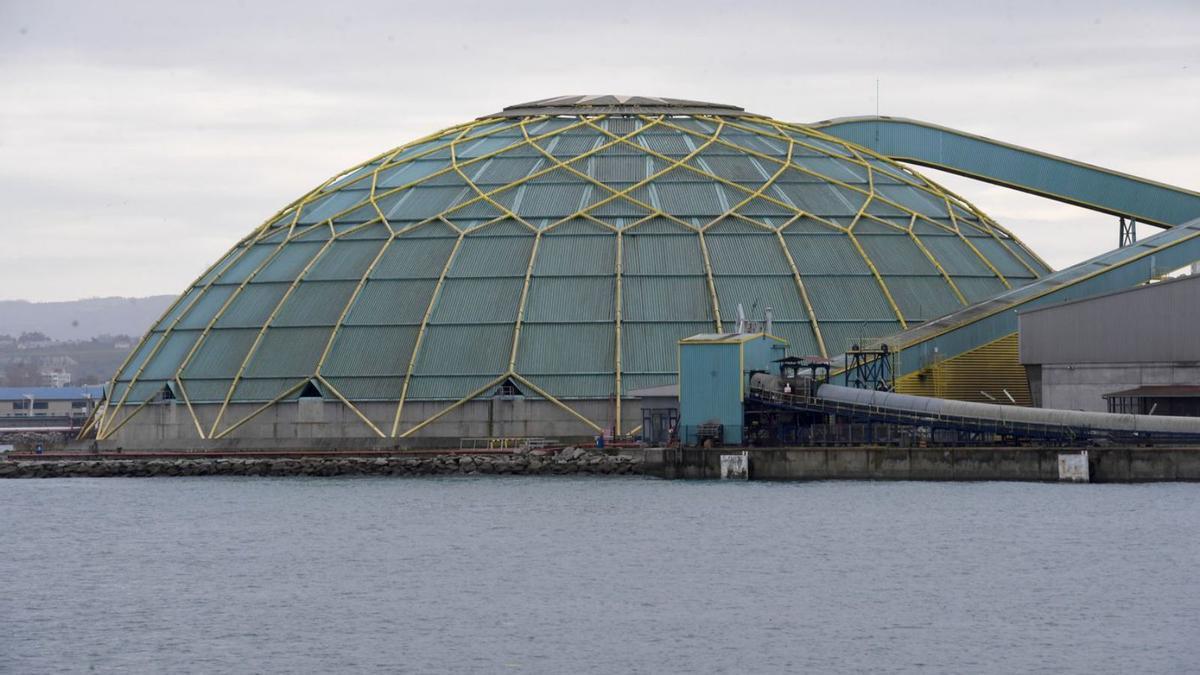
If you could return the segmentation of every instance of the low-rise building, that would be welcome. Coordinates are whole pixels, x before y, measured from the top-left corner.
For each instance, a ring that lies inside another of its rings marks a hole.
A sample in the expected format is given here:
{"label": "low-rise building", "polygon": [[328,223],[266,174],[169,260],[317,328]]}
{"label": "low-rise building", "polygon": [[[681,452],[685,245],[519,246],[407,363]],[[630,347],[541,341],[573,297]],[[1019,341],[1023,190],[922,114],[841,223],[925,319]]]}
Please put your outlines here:
{"label": "low-rise building", "polygon": [[86,417],[104,397],[104,387],[100,385],[76,387],[0,387],[0,417]]}

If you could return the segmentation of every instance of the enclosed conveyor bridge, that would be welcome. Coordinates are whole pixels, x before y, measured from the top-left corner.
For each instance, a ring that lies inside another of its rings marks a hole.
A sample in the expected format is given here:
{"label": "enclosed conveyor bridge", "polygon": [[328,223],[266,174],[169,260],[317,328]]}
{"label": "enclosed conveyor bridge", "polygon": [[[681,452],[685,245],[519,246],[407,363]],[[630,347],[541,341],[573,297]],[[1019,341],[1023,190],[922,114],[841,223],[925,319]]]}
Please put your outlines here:
{"label": "enclosed conveyor bridge", "polygon": [[[969,352],[996,346],[996,353],[1016,353],[1017,313],[1036,307],[1121,290],[1153,280],[1200,260],[1200,193],[946,127],[910,119],[874,116],[841,118],[815,123],[814,128],[839,139],[848,140],[892,159],[930,167],[1121,217],[1121,247],[971,306],[883,339],[900,356],[894,368],[902,390],[923,390],[911,378],[932,374],[950,361]],[[1137,242],[1132,230],[1134,220],[1166,229]],[[984,381],[972,381],[957,388],[968,393],[988,386]],[[999,368],[1019,368],[1019,364],[992,359],[991,374]]]}
{"label": "enclosed conveyor bridge", "polygon": [[1200,193],[977,135],[921,121],[902,118],[870,116],[841,118],[815,123],[813,127],[825,133],[866,147],[892,159],[942,170],[1063,202],[1131,219],[1160,227],[1172,227],[1200,217]]}

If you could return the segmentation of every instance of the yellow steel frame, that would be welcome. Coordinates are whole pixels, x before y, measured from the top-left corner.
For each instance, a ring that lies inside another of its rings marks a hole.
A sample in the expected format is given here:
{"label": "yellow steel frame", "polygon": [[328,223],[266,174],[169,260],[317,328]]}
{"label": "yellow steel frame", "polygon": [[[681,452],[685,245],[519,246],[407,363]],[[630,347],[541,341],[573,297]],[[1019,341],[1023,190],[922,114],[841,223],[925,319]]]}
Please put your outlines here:
{"label": "yellow steel frame", "polygon": [[[232,429],[218,434],[217,430],[227,409],[234,392],[241,380],[248,365],[256,353],[267,331],[287,300],[305,277],[314,264],[321,258],[335,240],[332,237],[324,243],[307,263],[289,286],[275,306],[258,332],[251,346],[234,376],[233,380],[221,406],[209,430],[209,435],[216,438],[222,437]],[[295,387],[299,389],[307,378]],[[247,420],[240,420],[238,426]]]}
{"label": "yellow steel frame", "polygon": [[514,373],[508,374],[519,382],[529,387],[536,393],[571,414],[583,423],[592,429],[597,432],[603,433],[603,427],[578,412],[557,398],[551,395],[524,376]]}
{"label": "yellow steel frame", "polygon": [[522,327],[528,298],[528,292],[541,241],[541,232],[539,231],[535,236],[526,271],[524,276],[523,283],[518,305],[518,310],[514,328],[509,361],[508,362],[508,372],[515,372]]}
{"label": "yellow steel frame", "polygon": [[182,379],[177,378],[176,382],[187,409],[197,431],[198,438],[205,439],[205,434],[202,425],[196,413],[193,405],[187,392]]}
{"label": "yellow steel frame", "polygon": [[[196,295],[188,305],[176,314],[175,318],[163,333],[159,341],[146,357],[131,379],[111,415],[105,415],[107,424],[102,423],[97,432],[97,438],[101,440],[108,438],[117,429],[110,429],[111,422],[124,405],[145,368],[165,343],[179,323],[195,304],[221,277],[250,251],[253,243],[241,242],[225,254],[218,263],[212,266],[195,281],[202,279],[214,270],[221,261],[230,261],[206,283],[202,291]],[[191,355],[207,335],[212,326],[232,300],[252,278],[282,250],[287,240],[281,240],[274,250],[263,261],[247,274],[246,278],[225,302],[193,345],[185,361],[176,372],[176,380]],[[126,359],[118,373],[122,372],[132,358],[152,334],[148,332]],[[166,317],[186,294],[181,296],[160,318],[156,325],[161,324],[162,319]],[[230,255],[240,246],[245,246],[237,256],[230,260]],[[199,424],[191,404],[187,409],[195,422]],[[194,287],[196,282],[188,287]]]}
{"label": "yellow steel frame", "polygon": [[702,257],[706,280],[711,300],[715,330],[719,333],[723,332],[723,328],[718,297],[716,292],[711,263],[703,230],[698,235],[702,253]]}
{"label": "yellow steel frame", "polygon": [[961,305],[965,306],[969,304],[965,297],[949,275],[939,262],[925,246],[913,231],[916,220],[915,215],[910,222],[909,228],[906,231],[910,239],[923,254],[934,266],[958,299]]}
{"label": "yellow steel frame", "polygon": [[326,378],[318,374],[316,378],[327,390],[334,394],[337,399],[358,417],[379,437],[386,437],[386,434],[373,422],[356,406],[352,403]]}
{"label": "yellow steel frame", "polygon": [[808,296],[806,288],[792,255],[783,237],[782,228],[775,232],[778,243],[788,263],[807,315],[809,319],[810,327],[813,332],[822,357],[829,356],[813,306]]}
{"label": "yellow steel frame", "polygon": [[[622,351],[624,246],[622,228],[595,216],[594,211],[615,200],[623,200],[646,212],[624,230],[656,218],[663,218],[698,234],[716,331],[724,329],[705,231],[731,217],[774,233],[789,267],[822,356],[829,354],[801,273],[783,236],[783,230],[803,217],[845,234],[867,265],[902,328],[908,325],[879,271],[854,234],[854,227],[865,218],[906,233],[944,278],[962,304],[967,302],[951,276],[913,230],[918,220],[957,235],[1007,288],[1011,284],[962,232],[964,224],[992,237],[1036,277],[1043,274],[1010,248],[1015,245],[1043,266],[1045,262],[973,205],[914,171],[874,152],[811,128],[758,117],[692,116],[711,125],[713,133],[677,124],[664,115],[640,115],[641,125],[629,133],[617,134],[600,125],[606,115],[581,115],[547,130],[534,129],[557,118],[537,115],[512,121],[486,118],[451,127],[380,154],[335,175],[271,216],[193,282],[216,272],[164,330],[159,341],[146,356],[115,405],[107,405],[95,424],[98,438],[109,438],[154,398],[150,397],[123,418],[119,415],[145,369],[195,302],[255,245],[285,229],[274,250],[252,269],[208,322],[177,369],[173,377],[200,437],[224,437],[314,379],[380,436],[409,436],[508,378],[520,382],[598,431],[602,428],[515,371],[532,274],[542,234],[575,219],[589,220],[617,235],[614,372],[615,390],[615,431],[622,430]],[[509,218],[534,232],[534,242],[524,280],[506,373],[401,433],[400,421],[433,310],[466,234]],[[390,431],[380,428],[321,373],[346,319],[371,274],[397,236],[433,221],[446,225],[459,234],[434,287],[416,335]],[[275,317],[314,264],[335,240],[371,225],[382,225],[390,234],[355,286],[333,327],[312,375],[218,433],[235,391]],[[230,305],[287,244],[325,227],[331,234],[276,304],[238,368],[207,434],[181,377]],[[741,199],[711,221],[696,225],[636,198],[633,192],[678,169],[731,188]],[[500,195],[560,169],[594,187],[600,196],[571,214],[538,228],[496,199]],[[770,188],[790,169],[862,195],[864,201],[848,227],[807,212],[773,194]],[[431,217],[398,229],[389,222],[380,200],[451,173],[467,184],[473,195]],[[619,190],[581,170],[590,157],[616,146],[630,146],[663,164],[663,168]],[[523,177],[492,189],[481,188],[468,176],[468,169],[521,147],[533,148],[545,161]],[[757,160],[767,180],[754,187],[711,172],[702,152],[713,145],[732,148]],[[880,194],[875,187],[875,171],[932,195],[946,204],[949,226]],[[798,146],[865,167],[868,185],[849,183],[813,170],[794,159]],[[300,221],[307,205],[347,187],[367,187],[366,197],[317,223],[301,227]],[[394,188],[380,189],[380,174],[445,150],[451,155],[448,165]],[[542,142],[581,127],[596,131],[604,140],[585,152],[564,160],[554,155]],[[636,137],[658,126],[698,140],[684,157],[672,158],[636,141]],[[784,158],[737,144],[721,134],[724,128],[740,130],[787,144]],[[497,149],[466,159],[459,157],[463,144],[519,129],[521,136]],[[759,198],[793,215],[776,227],[737,212]],[[472,228],[460,227],[449,218],[479,202],[488,205],[500,215]],[[904,212],[910,220],[906,227],[866,212],[869,204],[876,200]],[[369,204],[376,215],[365,223],[338,232],[334,221]],[[117,371],[123,372],[152,335],[147,333]],[[975,215],[979,224],[958,222],[955,206]],[[183,295],[155,322],[158,327],[183,301]]]}
{"label": "yellow steel frame", "polygon": [[77,440],[85,438],[95,425],[101,416],[101,406],[104,400],[102,399],[94,404],[82,427],[76,436]]}
{"label": "yellow steel frame", "polygon": [[615,380],[615,408],[614,412],[615,422],[614,428],[619,433],[622,426],[622,402],[623,396],[622,373],[622,348],[623,292],[623,233],[619,230],[616,234],[615,278],[615,291],[614,306],[615,328],[614,366]]}
{"label": "yellow steel frame", "polygon": [[465,234],[461,231],[439,275],[417,333],[413,349],[403,383],[399,401],[393,420],[390,435],[394,437],[397,435],[402,413],[406,401],[411,380],[425,335],[430,317],[439,297],[449,270],[461,247]]}
{"label": "yellow steel frame", "polygon": [[[863,155],[869,155],[873,159],[895,169],[884,173],[947,202],[953,201],[961,208],[974,214],[979,218],[983,231],[997,238],[994,231],[1000,231],[1032,257],[1049,269],[1049,265],[1032,251],[1020,244],[1010,232],[998,224],[977,208],[956,194],[936,184],[915,170],[901,166],[898,162],[864,147],[856,146],[844,140],[807,127],[764,119],[756,121],[770,124],[781,130],[785,128],[846,148],[857,160],[858,164],[869,166]],[[957,226],[949,228],[904,205],[874,193],[874,198],[912,215],[939,228],[958,234]],[[861,192],[861,188],[799,166],[795,168],[845,188]],[[1015,256],[1036,278],[1045,274],[1026,264],[1020,256]],[[904,176],[913,175],[922,181],[923,185],[915,183]],[[754,129],[732,122],[731,126],[750,131]],[[786,134],[773,137],[783,141],[792,138]],[[823,152],[821,148],[795,141],[796,143]],[[763,154],[762,159],[778,162],[775,158]],[[747,152],[760,156],[755,151],[743,148]],[[876,171],[880,171],[879,167],[869,167]],[[948,207],[948,211],[953,217],[953,211]]]}
{"label": "yellow steel frame", "polygon": [[957,235],[968,247],[1002,283],[1006,289],[1011,289],[1012,286],[1005,276],[978,250],[962,232],[956,216],[954,214],[953,209],[950,209],[951,219],[955,226],[955,230]]}

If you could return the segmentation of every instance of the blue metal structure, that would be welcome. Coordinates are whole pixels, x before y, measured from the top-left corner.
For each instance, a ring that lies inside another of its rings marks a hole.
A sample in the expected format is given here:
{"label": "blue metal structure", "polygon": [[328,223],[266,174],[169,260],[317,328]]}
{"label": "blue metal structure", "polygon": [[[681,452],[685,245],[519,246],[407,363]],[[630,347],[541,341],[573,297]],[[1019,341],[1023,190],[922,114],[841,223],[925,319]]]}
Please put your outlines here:
{"label": "blue metal structure", "polygon": [[85,400],[89,399],[98,401],[104,398],[105,389],[104,385],[85,385],[76,387],[0,387],[0,402],[20,402],[32,398],[39,401],[64,401]]}
{"label": "blue metal structure", "polygon": [[902,351],[896,368],[898,376],[902,376],[932,364],[937,359],[947,359],[1016,332],[1018,328],[1017,312],[1131,287],[1148,281],[1200,259],[1200,217],[1187,223],[1161,232],[1130,246],[1113,250],[1058,272],[1028,285],[1000,294],[993,298],[889,337],[885,340],[891,349]]}
{"label": "blue metal structure", "polygon": [[894,160],[931,167],[1063,202],[1120,216],[1161,227],[1175,226],[1200,216],[1200,193],[929,123],[910,119],[886,117],[847,117],[815,123],[813,127],[830,135],[869,148]]}
{"label": "blue metal structure", "polygon": [[743,401],[746,395],[747,375],[752,370],[765,371],[772,370],[772,362],[786,355],[787,342],[781,338],[761,333],[727,333],[723,334],[699,334],[679,341],[679,383],[681,439],[687,445],[697,444],[697,433],[701,425],[718,424],[723,427],[723,443],[736,444],[742,443]]}
{"label": "blue metal structure", "polygon": [[[812,126],[832,136],[859,144],[895,160],[927,166],[1059,201],[1115,215],[1121,217],[1120,247],[1077,265],[887,338],[886,343],[895,350],[903,350],[896,374],[903,376],[1017,332],[1017,311],[1121,289],[1149,281],[1200,259],[1200,193],[922,121],[887,117],[847,117],[817,123]],[[1133,229],[1135,221],[1171,229],[1138,242]]]}

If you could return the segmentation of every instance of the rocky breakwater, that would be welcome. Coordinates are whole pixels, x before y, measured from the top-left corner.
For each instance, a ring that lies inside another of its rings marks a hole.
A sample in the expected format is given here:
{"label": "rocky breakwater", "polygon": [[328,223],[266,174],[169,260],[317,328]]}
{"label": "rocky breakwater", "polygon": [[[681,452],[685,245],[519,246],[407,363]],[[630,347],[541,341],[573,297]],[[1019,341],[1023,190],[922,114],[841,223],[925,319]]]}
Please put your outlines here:
{"label": "rocky breakwater", "polygon": [[149,477],[218,475],[241,476],[326,476],[359,475],[416,476],[466,475],[626,475],[643,473],[643,460],[639,453],[606,454],[600,451],[580,448],[567,448],[558,453],[543,450],[523,451],[510,454],[442,455],[395,455],[383,457],[329,456],[301,456],[277,458],[214,458],[200,457],[123,459],[111,458],[50,459],[40,460],[0,460],[0,478],[113,477]]}

